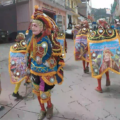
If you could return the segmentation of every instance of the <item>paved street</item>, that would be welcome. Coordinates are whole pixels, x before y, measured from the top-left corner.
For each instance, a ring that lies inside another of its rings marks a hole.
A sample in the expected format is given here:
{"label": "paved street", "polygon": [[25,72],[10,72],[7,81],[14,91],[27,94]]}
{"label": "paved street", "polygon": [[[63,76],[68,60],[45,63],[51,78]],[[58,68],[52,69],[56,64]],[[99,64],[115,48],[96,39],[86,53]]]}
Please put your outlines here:
{"label": "paved street", "polygon": [[[68,53],[67,53],[65,61],[66,65],[64,69],[65,73],[64,79],[64,83],[60,86],[56,85],[52,92],[52,101],[54,105],[54,116],[51,120],[120,120],[120,80],[119,75],[115,75],[115,74],[111,72],[110,74],[111,78],[111,86],[106,88],[105,83],[105,77],[103,77],[102,83],[103,93],[102,94],[95,91],[95,87],[97,86],[97,82],[95,79],[91,78],[90,74],[85,75],[83,72],[82,68],[82,64],[79,60],[77,63],[74,59],[73,51],[74,47],[73,44],[73,40],[67,40],[68,48]],[[1,77],[2,81],[2,93],[0,97],[0,104],[5,105],[5,110],[4,110],[0,112],[0,116],[1,120],[37,120],[37,115],[39,114],[40,108],[36,96],[33,100],[33,98],[25,98],[24,100],[20,101],[15,101],[11,94],[12,94],[14,89],[14,85],[11,84],[9,79],[8,68],[8,56],[9,46],[12,44],[1,44],[0,47],[0,71],[2,75]],[[25,96],[26,92],[26,89],[24,85],[21,85],[20,89],[20,93]],[[30,96],[31,94],[31,88],[29,88],[26,95]]]}

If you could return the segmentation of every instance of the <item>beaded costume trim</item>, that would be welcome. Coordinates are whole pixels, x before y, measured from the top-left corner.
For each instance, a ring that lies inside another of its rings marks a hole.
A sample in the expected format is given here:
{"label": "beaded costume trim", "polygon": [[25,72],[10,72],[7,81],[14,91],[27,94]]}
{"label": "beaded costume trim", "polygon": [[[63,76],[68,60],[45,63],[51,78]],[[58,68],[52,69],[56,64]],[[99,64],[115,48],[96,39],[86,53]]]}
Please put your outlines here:
{"label": "beaded costume trim", "polygon": [[94,41],[99,41],[105,39],[111,39],[116,37],[116,31],[111,29],[105,29],[99,28],[98,30],[94,31],[89,34],[88,39]]}

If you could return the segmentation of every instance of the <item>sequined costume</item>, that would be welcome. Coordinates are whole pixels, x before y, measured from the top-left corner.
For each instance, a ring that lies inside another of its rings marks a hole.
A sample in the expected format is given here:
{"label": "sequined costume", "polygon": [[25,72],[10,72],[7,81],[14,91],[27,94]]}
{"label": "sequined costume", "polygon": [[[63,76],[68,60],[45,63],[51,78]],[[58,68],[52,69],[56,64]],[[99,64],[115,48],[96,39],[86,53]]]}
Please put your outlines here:
{"label": "sequined costume", "polygon": [[66,57],[67,49],[67,44],[66,40],[65,33],[64,33],[61,31],[60,30],[57,34],[57,40],[60,44],[62,48],[62,55],[64,59]]}
{"label": "sequined costume", "polygon": [[[53,105],[51,102],[51,95],[50,91],[54,88],[55,84],[62,84],[63,80],[63,70],[64,62],[61,56],[61,51],[60,44],[58,44],[54,37],[55,33],[51,31],[55,31],[55,27],[53,27],[52,20],[47,16],[40,10],[39,11],[38,6],[35,6],[35,11],[33,17],[32,15],[32,20],[33,18],[32,24],[38,24],[41,28],[43,25],[44,30],[37,35],[35,35],[33,34],[31,38],[28,42],[28,45],[27,50],[29,54],[29,63],[28,67],[30,68],[31,78],[32,83],[33,87],[33,93],[35,93],[37,95],[39,103],[40,103],[41,109],[38,120],[42,120],[45,116],[49,119],[52,117],[53,113]],[[47,112],[44,106],[44,103],[47,103]]]}
{"label": "sequined costume", "polygon": [[[89,71],[89,56],[87,52],[85,53],[87,46],[87,36],[89,33],[89,28],[88,23],[86,20],[81,22],[81,26],[78,32],[77,33],[77,34],[74,40],[74,52],[75,60],[78,61],[82,60],[83,64],[84,73],[88,73]],[[87,61],[87,66],[85,65],[86,63]]]}
{"label": "sequined costume", "polygon": [[106,74],[106,86],[110,86],[109,70],[110,70],[118,74],[120,74],[120,44],[119,46],[120,41],[118,33],[116,30],[110,28],[106,21],[104,19],[100,19],[99,21],[98,19],[98,29],[95,31],[91,32],[91,33],[88,37],[88,53],[90,57],[90,63],[92,75],[92,77],[97,79],[98,81],[98,87],[95,89],[99,92],[102,92],[101,84],[101,80],[104,73]]}
{"label": "sequined costume", "polygon": [[11,83],[16,85],[15,88],[14,92],[13,93],[13,97],[17,97],[15,98],[20,99],[23,97],[21,96],[20,96],[18,91],[22,81],[25,80],[27,81],[25,82],[28,82],[28,78],[29,78],[27,74],[27,68],[26,70],[27,66],[27,46],[24,34],[20,33],[19,33],[16,38],[16,43],[12,46],[10,47],[9,58],[9,69],[10,79]]}

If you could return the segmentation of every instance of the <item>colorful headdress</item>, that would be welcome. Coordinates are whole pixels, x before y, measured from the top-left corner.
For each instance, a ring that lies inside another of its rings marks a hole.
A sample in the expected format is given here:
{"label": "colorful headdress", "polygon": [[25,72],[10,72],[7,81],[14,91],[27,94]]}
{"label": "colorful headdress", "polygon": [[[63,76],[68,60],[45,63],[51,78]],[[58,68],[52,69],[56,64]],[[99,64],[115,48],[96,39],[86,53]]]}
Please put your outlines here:
{"label": "colorful headdress", "polygon": [[105,27],[109,25],[108,24],[104,18],[102,18],[97,21],[98,27],[99,28],[107,28]]}
{"label": "colorful headdress", "polygon": [[50,21],[52,26],[52,30],[57,32],[58,31],[59,31],[58,27],[53,19],[48,16],[47,16]]}
{"label": "colorful headdress", "polygon": [[48,19],[48,17],[44,15],[42,9],[41,11],[37,5],[35,7],[35,11],[31,18],[32,18],[32,20],[27,31],[26,30],[26,34],[28,34],[30,29],[31,24],[33,21],[39,23],[37,24],[41,24],[41,22],[43,22],[45,26],[43,26],[47,29],[52,29],[52,25],[51,24],[50,19]]}
{"label": "colorful headdress", "polygon": [[81,22],[81,27],[89,28],[89,25],[87,20],[85,20]]}

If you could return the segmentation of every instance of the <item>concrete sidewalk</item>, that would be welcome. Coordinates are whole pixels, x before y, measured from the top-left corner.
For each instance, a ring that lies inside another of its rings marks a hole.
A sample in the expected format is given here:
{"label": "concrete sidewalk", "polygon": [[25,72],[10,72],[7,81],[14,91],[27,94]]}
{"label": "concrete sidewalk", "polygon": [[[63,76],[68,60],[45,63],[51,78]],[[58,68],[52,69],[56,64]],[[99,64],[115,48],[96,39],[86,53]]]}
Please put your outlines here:
{"label": "concrete sidewalk", "polygon": [[[97,81],[95,79],[91,78],[90,74],[85,75],[83,72],[81,61],[77,62],[74,60],[73,49],[74,48],[73,43],[74,45],[73,40],[67,40],[68,48],[68,52],[65,61],[66,65],[64,69],[65,73],[64,82],[61,86],[56,85],[52,92],[52,101],[54,105],[54,117],[50,120],[120,120],[120,116],[119,112],[120,108],[120,86],[119,75],[117,75],[113,73],[110,74],[111,78],[111,86],[106,88],[105,83],[105,78],[104,76],[102,82],[103,92],[105,93],[99,93],[94,90],[97,85]],[[12,96],[11,93],[12,95],[14,89],[14,85],[11,85],[10,83],[8,71],[8,53],[10,44],[5,44],[1,46],[0,47],[0,52],[3,56],[2,59],[0,55],[0,71],[2,75],[1,77],[2,81],[2,93],[0,97],[0,104],[5,105],[5,110],[4,110],[0,112],[0,116],[1,120],[37,120],[37,115],[39,114],[40,108],[39,104],[36,97],[33,99],[29,99],[25,98],[24,100],[20,101],[15,101]],[[20,88],[20,94],[21,94],[25,96],[26,87],[22,84]],[[27,91],[27,95],[31,95],[31,88]]]}

